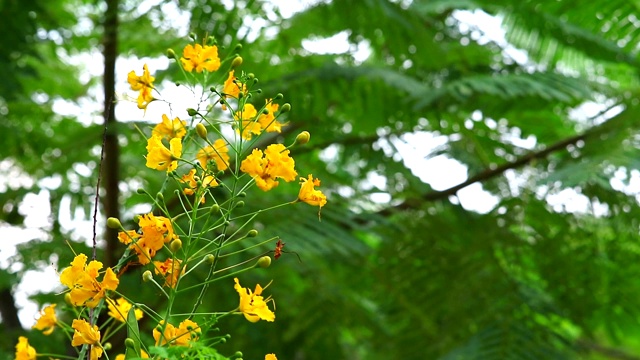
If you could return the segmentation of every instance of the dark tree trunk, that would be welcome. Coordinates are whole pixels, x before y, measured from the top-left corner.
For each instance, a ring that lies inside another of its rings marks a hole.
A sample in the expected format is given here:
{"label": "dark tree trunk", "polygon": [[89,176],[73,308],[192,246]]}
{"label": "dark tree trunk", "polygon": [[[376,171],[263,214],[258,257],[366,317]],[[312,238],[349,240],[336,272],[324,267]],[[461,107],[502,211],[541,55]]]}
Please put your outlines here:
{"label": "dark tree trunk", "polygon": [[[118,134],[114,108],[115,80],[115,66],[118,53],[117,48],[118,20],[118,6],[119,0],[106,0],[107,7],[103,24],[104,36],[103,42],[104,68],[103,82],[105,98],[103,115],[107,130],[104,142],[104,162],[102,166],[102,177],[104,181],[104,192],[102,200],[106,217],[112,217],[119,218],[119,207],[120,151],[118,143]],[[105,236],[106,244],[105,258],[101,260],[108,266],[115,266],[118,249],[117,229],[106,228]]]}

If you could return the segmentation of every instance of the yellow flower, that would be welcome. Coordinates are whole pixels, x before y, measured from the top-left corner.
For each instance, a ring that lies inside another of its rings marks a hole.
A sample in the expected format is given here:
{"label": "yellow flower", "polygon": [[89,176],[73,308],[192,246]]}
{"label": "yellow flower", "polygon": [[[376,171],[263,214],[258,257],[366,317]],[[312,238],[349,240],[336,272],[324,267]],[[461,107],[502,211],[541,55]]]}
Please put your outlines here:
{"label": "yellow flower", "polygon": [[295,164],[294,160],[289,156],[289,151],[281,144],[273,144],[268,146],[264,153],[258,149],[254,149],[250,155],[242,161],[240,170],[252,176],[255,181],[257,186],[265,192],[277,186],[278,184],[277,178],[281,178],[288,182],[295,180],[297,173],[294,168]]}
{"label": "yellow flower", "polygon": [[248,140],[252,138],[252,135],[259,135],[262,130],[260,123],[256,120],[257,111],[252,104],[245,104],[242,110],[235,113],[235,118],[237,122],[236,126],[236,130],[239,134],[241,130],[241,135],[244,139]]}
{"label": "yellow flower", "polygon": [[[118,354],[117,356],[116,354],[115,360],[125,360],[125,354]],[[149,355],[142,349],[140,349],[141,353],[141,358],[149,358]]]}
{"label": "yellow flower", "polygon": [[[112,317],[116,320],[124,323],[132,306],[133,305],[123,298],[120,298],[116,300],[107,299],[108,307],[108,315]],[[133,310],[137,321],[143,317],[143,311],[137,308]]]}
{"label": "yellow flower", "polygon": [[137,100],[138,108],[142,109],[146,109],[147,105],[152,101],[153,101],[153,97],[151,93],[153,89],[153,82],[155,79],[155,77],[151,76],[146,63],[143,68],[143,73],[140,77],[136,75],[135,71],[129,72],[127,80],[130,85],[132,90],[139,91],[139,95]]}
{"label": "yellow flower", "polygon": [[265,355],[265,360],[277,360],[277,358],[275,354],[269,354]]}
{"label": "yellow flower", "polygon": [[[231,70],[227,79],[224,83],[222,92],[225,94],[225,98],[230,98],[238,99],[240,92],[247,94],[247,89],[245,84],[242,84],[236,81],[238,79],[234,75],[234,70]],[[223,102],[222,106],[222,110],[226,110],[226,106]]]}
{"label": "yellow flower", "polygon": [[133,230],[129,230],[127,231],[118,233],[118,238],[120,242],[126,245],[130,244],[133,241],[139,238],[140,238],[141,235],[136,232],[138,231]]}
{"label": "yellow flower", "polygon": [[196,341],[202,333],[198,324],[190,320],[185,320],[179,324],[178,328],[169,323],[164,326],[164,331],[161,333],[164,324],[164,320],[161,320],[159,324],[153,330],[153,336],[156,342],[155,345],[163,345],[167,343],[178,346],[188,346],[190,341]]}
{"label": "yellow flower", "polygon": [[201,166],[205,169],[207,168],[207,164],[209,160],[213,160],[215,163],[218,170],[222,171],[227,170],[230,158],[228,154],[229,150],[225,141],[221,139],[217,139],[213,144],[213,146],[208,146],[198,151],[196,157]]}
{"label": "yellow flower", "polygon": [[39,330],[43,331],[43,335],[49,335],[53,332],[55,327],[57,323],[57,318],[55,312],[56,303],[46,307],[40,311],[40,316],[33,328]]}
{"label": "yellow flower", "polygon": [[314,179],[310,173],[307,179],[301,177],[300,180],[301,188],[298,197],[299,200],[304,202],[313,206],[317,206],[322,207],[327,203],[326,197],[320,190],[316,190],[314,186],[320,186],[320,179]]}
{"label": "yellow flower", "polygon": [[138,260],[140,264],[145,265],[149,263],[151,258],[167,243],[178,238],[173,229],[170,219],[160,216],[154,216],[152,212],[141,216],[139,222],[142,234],[139,234],[132,230],[125,232],[120,232],[118,236],[119,240],[125,244],[130,244],[132,241],[138,239],[128,247],[138,254]]}
{"label": "yellow flower", "polygon": [[36,351],[33,347],[29,345],[27,337],[20,336],[17,345],[14,347],[16,348],[15,357],[16,360],[36,360]]}
{"label": "yellow flower", "polygon": [[275,321],[275,315],[268,307],[266,301],[270,301],[270,298],[265,299],[261,296],[263,288],[257,283],[254,293],[250,289],[242,288],[237,278],[234,278],[235,283],[234,287],[240,296],[239,311],[243,313],[246,319],[251,322],[256,322],[262,319],[271,322]]}
{"label": "yellow flower", "polygon": [[87,265],[87,256],[84,254],[80,254],[75,257],[70,266],[63,270],[60,276],[61,283],[71,289],[70,294],[70,301],[75,306],[87,306],[91,308],[95,307],[104,296],[107,290],[116,290],[119,280],[111,268],[107,268],[101,283],[96,280],[103,265],[100,261],[93,260]]}
{"label": "yellow flower", "polygon": [[101,335],[97,325],[92,326],[85,320],[74,319],[71,327],[75,330],[72,341],[72,346],[77,346],[86,344],[91,346],[90,360],[96,360],[102,356],[103,349],[99,343]]}
{"label": "yellow flower", "polygon": [[168,258],[163,262],[158,261],[154,261],[155,274],[161,274],[165,279],[164,286],[175,288],[175,287],[180,276],[184,274],[186,270],[186,266],[181,268],[181,260]]}
{"label": "yellow flower", "polygon": [[218,56],[218,51],[217,46],[209,46],[207,45],[203,46],[199,44],[195,44],[195,47],[189,43],[183,50],[183,57],[180,58],[182,64],[185,71],[191,72],[195,69],[199,73],[205,70],[212,72],[217,70],[220,66],[220,60]]}
{"label": "yellow flower", "polygon": [[152,135],[158,135],[165,139],[170,140],[174,138],[183,138],[186,134],[186,121],[181,120],[177,117],[171,121],[166,114],[162,114],[162,122],[156,125],[152,131]]}
{"label": "yellow flower", "polygon": [[287,125],[278,122],[275,118],[275,114],[279,108],[279,104],[273,103],[271,99],[266,99],[266,110],[268,110],[268,114],[261,114],[258,118],[258,123],[260,124],[261,128],[268,132],[276,132],[280,133],[282,129],[282,126]]}
{"label": "yellow flower", "polygon": [[146,148],[148,152],[146,164],[147,167],[158,170],[167,170],[167,172],[175,170],[177,167],[177,163],[176,159],[180,158],[182,151],[182,146],[181,139],[177,138],[170,139],[170,149],[167,149],[165,145],[161,142],[162,138],[160,135],[152,135],[152,137],[148,139]]}

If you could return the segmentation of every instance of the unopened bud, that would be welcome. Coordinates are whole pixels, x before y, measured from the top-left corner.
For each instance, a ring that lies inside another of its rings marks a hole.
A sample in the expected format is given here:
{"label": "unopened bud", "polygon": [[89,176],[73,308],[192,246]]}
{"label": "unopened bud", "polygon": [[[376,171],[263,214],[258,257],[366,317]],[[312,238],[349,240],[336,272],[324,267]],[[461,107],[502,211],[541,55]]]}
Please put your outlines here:
{"label": "unopened bud", "polygon": [[112,348],[112,344],[109,342],[108,342],[102,345],[102,347],[103,349],[108,351],[109,350]]}
{"label": "unopened bud", "polygon": [[194,32],[190,32],[189,35],[190,38],[195,41],[196,39],[196,34]]}
{"label": "unopened bud", "polygon": [[255,93],[260,94],[262,93],[262,89],[258,89],[254,90]]}
{"label": "unopened bud", "polygon": [[211,206],[210,211],[211,213],[215,214],[219,213],[220,209],[220,206],[217,204],[215,204]]}
{"label": "unopened bud", "polygon": [[189,116],[193,116],[192,117],[198,114],[198,113],[195,109],[191,108],[187,108],[186,110]]}
{"label": "unopened bud", "polygon": [[243,353],[239,351],[235,352],[230,358],[230,360],[241,360],[243,356]]}
{"label": "unopened bud", "polygon": [[141,195],[148,194],[147,190],[144,189],[144,188],[140,188],[136,190],[137,193]]}
{"label": "unopened bud", "polygon": [[179,239],[174,239],[170,244],[170,248],[173,253],[174,253],[181,249],[182,245],[182,241]]}
{"label": "unopened bud", "polygon": [[237,197],[242,198],[246,197],[247,193],[246,195],[246,191],[245,193],[244,191],[239,193],[238,192]]}
{"label": "unopened bud", "polygon": [[310,133],[307,131],[303,131],[297,135],[295,139],[295,144],[303,145],[309,142],[310,138]]}
{"label": "unopened bud", "polygon": [[259,267],[266,268],[270,266],[271,262],[271,257],[267,256],[264,256],[260,257],[257,263],[257,264]]}
{"label": "unopened bud", "polygon": [[198,123],[196,126],[196,131],[199,136],[203,139],[206,140],[207,138],[207,130],[205,126],[201,123]]}
{"label": "unopened bud", "polygon": [[291,105],[288,103],[284,103],[286,104],[283,104],[281,108],[280,113],[285,113],[290,111],[291,109]]}
{"label": "unopened bud", "polygon": [[156,199],[159,201],[164,201],[164,197],[163,193],[159,192],[156,195]]}
{"label": "unopened bud", "polygon": [[107,227],[113,229],[122,229],[122,227],[121,223],[119,219],[113,217],[109,217],[107,220]]}
{"label": "unopened bud", "polygon": [[282,93],[279,93],[275,95],[274,100],[278,100],[283,98],[284,97]]}
{"label": "unopened bud", "polygon": [[177,59],[176,54],[173,49],[168,49],[167,52],[167,57],[170,59]]}
{"label": "unopened bud", "polygon": [[251,73],[247,74],[247,79],[249,80],[253,80],[255,78],[255,74]]}
{"label": "unopened bud", "polygon": [[147,282],[152,280],[153,278],[151,271],[147,270],[142,274],[142,278],[144,282]]}
{"label": "unopened bud", "polygon": [[130,349],[135,349],[135,342],[134,340],[130,338],[126,338],[124,342],[125,346]]}
{"label": "unopened bud", "polygon": [[243,58],[240,56],[238,56],[234,58],[231,65],[231,68],[234,69],[240,66],[243,62]]}
{"label": "unopened bud", "polygon": [[262,113],[266,115],[269,114],[269,110],[266,108],[262,110]]}
{"label": "unopened bud", "polygon": [[258,231],[254,229],[250,230],[247,234],[247,238],[248,237],[252,238],[257,236],[258,235]]}
{"label": "unopened bud", "polygon": [[214,263],[215,259],[215,256],[211,254],[209,254],[205,256],[205,260],[209,263],[211,264]]}
{"label": "unopened bud", "polygon": [[238,201],[235,206],[237,208],[241,208],[245,206],[245,202],[243,201]]}
{"label": "unopened bud", "polygon": [[69,292],[68,292],[64,295],[64,299],[66,303],[70,305],[75,306],[71,300],[71,296]]}
{"label": "unopened bud", "polygon": [[242,44],[238,44],[234,47],[234,51],[239,51],[243,48]]}

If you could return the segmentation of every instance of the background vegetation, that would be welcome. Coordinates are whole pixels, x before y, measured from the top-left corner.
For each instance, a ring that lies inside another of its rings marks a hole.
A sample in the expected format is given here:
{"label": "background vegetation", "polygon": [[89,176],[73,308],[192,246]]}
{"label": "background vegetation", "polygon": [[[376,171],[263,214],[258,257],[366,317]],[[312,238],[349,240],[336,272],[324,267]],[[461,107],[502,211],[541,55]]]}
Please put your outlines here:
{"label": "background vegetation", "polygon": [[[102,88],[113,94],[113,59],[120,57],[161,57],[168,47],[178,48],[188,40],[183,29],[213,36],[228,49],[242,43],[243,70],[256,73],[266,94],[281,92],[293,106],[288,130],[270,142],[289,141],[302,129],[311,131],[312,143],[293,152],[301,172],[320,177],[331,200],[318,223],[315,211],[278,210],[261,218],[262,234],[278,234],[301,258],[286,255],[253,280],[264,282],[274,278],[272,293],[278,304],[276,323],[254,324],[227,318],[220,328],[234,330],[234,338],[224,347],[228,354],[241,349],[247,359],[258,359],[271,351],[283,359],[640,359],[640,258],[638,193],[640,122],[638,40],[640,36],[640,7],[629,1],[338,0],[307,3],[303,10],[286,17],[268,1],[161,0],[140,2],[125,0],[0,0],[0,121],[0,197],[2,226],[26,227],[20,205],[28,195],[44,192],[49,196],[52,214],[42,236],[20,245],[17,253],[0,271],[0,345],[0,356],[12,357],[16,336],[25,332],[17,316],[14,291],[26,272],[51,266],[62,269],[73,257],[64,241],[69,240],[81,251],[88,235],[62,226],[58,214],[91,214],[104,115],[111,121],[102,193],[103,215],[130,221],[138,187],[159,188],[140,154],[145,145],[130,123],[119,123],[109,109],[84,121],[53,106],[63,101],[82,106]],[[444,140],[427,155],[454,159],[468,168],[468,181],[437,192],[415,174],[426,170],[408,166],[411,153],[399,151],[404,142],[420,151],[431,137]],[[457,191],[477,182],[498,202],[487,214],[462,208]],[[489,21],[502,22],[506,41],[491,40],[480,29],[461,20],[470,13],[494,15]],[[344,52],[317,54],[304,48],[304,41],[331,37],[345,33],[350,47]],[[104,76],[89,76],[76,59],[83,53],[93,62],[106,62]],[[142,288],[141,296],[156,297],[152,290],[140,286],[141,269],[133,269],[123,276],[123,285]],[[105,233],[101,258],[109,263],[124,250],[113,246],[113,234]],[[230,292],[209,295],[212,309],[234,304],[237,298]],[[31,332],[30,341],[40,352],[51,351],[56,342]],[[551,200],[569,192],[581,204],[552,205]],[[40,304],[60,299],[44,292],[32,298]],[[177,23],[174,7],[186,12],[189,24]],[[296,195],[267,193],[274,204]],[[158,74],[159,80],[178,78],[171,70]],[[144,128],[159,119],[144,119],[137,123]],[[364,48],[371,52],[364,60],[355,55]]]}

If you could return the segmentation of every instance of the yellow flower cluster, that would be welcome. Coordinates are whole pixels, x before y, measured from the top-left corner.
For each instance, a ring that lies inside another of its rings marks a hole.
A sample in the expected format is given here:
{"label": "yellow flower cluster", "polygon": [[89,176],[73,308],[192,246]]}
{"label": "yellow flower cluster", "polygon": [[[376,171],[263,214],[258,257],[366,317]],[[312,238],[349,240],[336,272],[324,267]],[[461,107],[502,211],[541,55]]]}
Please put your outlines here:
{"label": "yellow flower cluster", "polygon": [[187,319],[181,322],[177,328],[173,325],[162,320],[153,330],[153,337],[155,340],[156,345],[162,345],[169,344],[175,346],[188,346],[190,342],[197,341],[201,334],[200,326],[195,322]]}
{"label": "yellow flower cluster", "polygon": [[267,147],[264,153],[258,149],[254,149],[251,154],[244,159],[241,164],[240,170],[245,173],[253,177],[257,186],[265,192],[277,186],[279,182],[276,180],[280,178],[288,182],[296,180],[297,173],[294,168],[296,163],[289,155],[289,151],[281,144],[272,144]]}
{"label": "yellow flower cluster", "polygon": [[275,112],[280,108],[278,104],[273,103],[271,99],[267,99],[266,102],[264,111],[259,114],[253,105],[248,103],[244,105],[243,109],[235,114],[235,118],[237,122],[236,126],[238,134],[239,132],[243,138],[247,140],[251,139],[253,135],[260,135],[263,131],[270,132],[276,132],[280,133],[284,125],[275,120]]}
{"label": "yellow flower cluster", "polygon": [[95,307],[102,298],[104,298],[107,290],[115,291],[120,281],[111,268],[107,268],[102,281],[98,282],[99,270],[104,266],[100,261],[93,260],[87,264],[87,256],[84,254],[78,254],[71,263],[71,266],[64,269],[60,275],[60,282],[70,288],[70,302],[75,306],[86,306],[91,308]]}
{"label": "yellow flower cluster", "polygon": [[[124,323],[129,312],[133,306],[130,302],[125,299],[121,297],[115,301],[111,299],[107,299],[108,309],[108,315],[120,322]],[[134,313],[136,320],[140,320],[143,316],[143,311],[135,307]]]}
{"label": "yellow flower cluster", "polygon": [[264,299],[262,295],[263,288],[258,283],[253,293],[250,289],[244,288],[240,285],[238,278],[234,278],[235,284],[234,288],[238,293],[240,297],[239,310],[249,322],[256,322],[262,319],[271,322],[275,321],[275,314],[268,308],[267,303],[271,298]]}
{"label": "yellow flower cluster", "polygon": [[140,216],[139,223],[141,233],[131,230],[118,233],[118,240],[126,245],[130,245],[130,247],[138,256],[138,261],[143,265],[148,264],[158,251],[167,243],[179,237],[174,232],[172,223],[168,218],[160,216],[156,216],[150,213]]}

